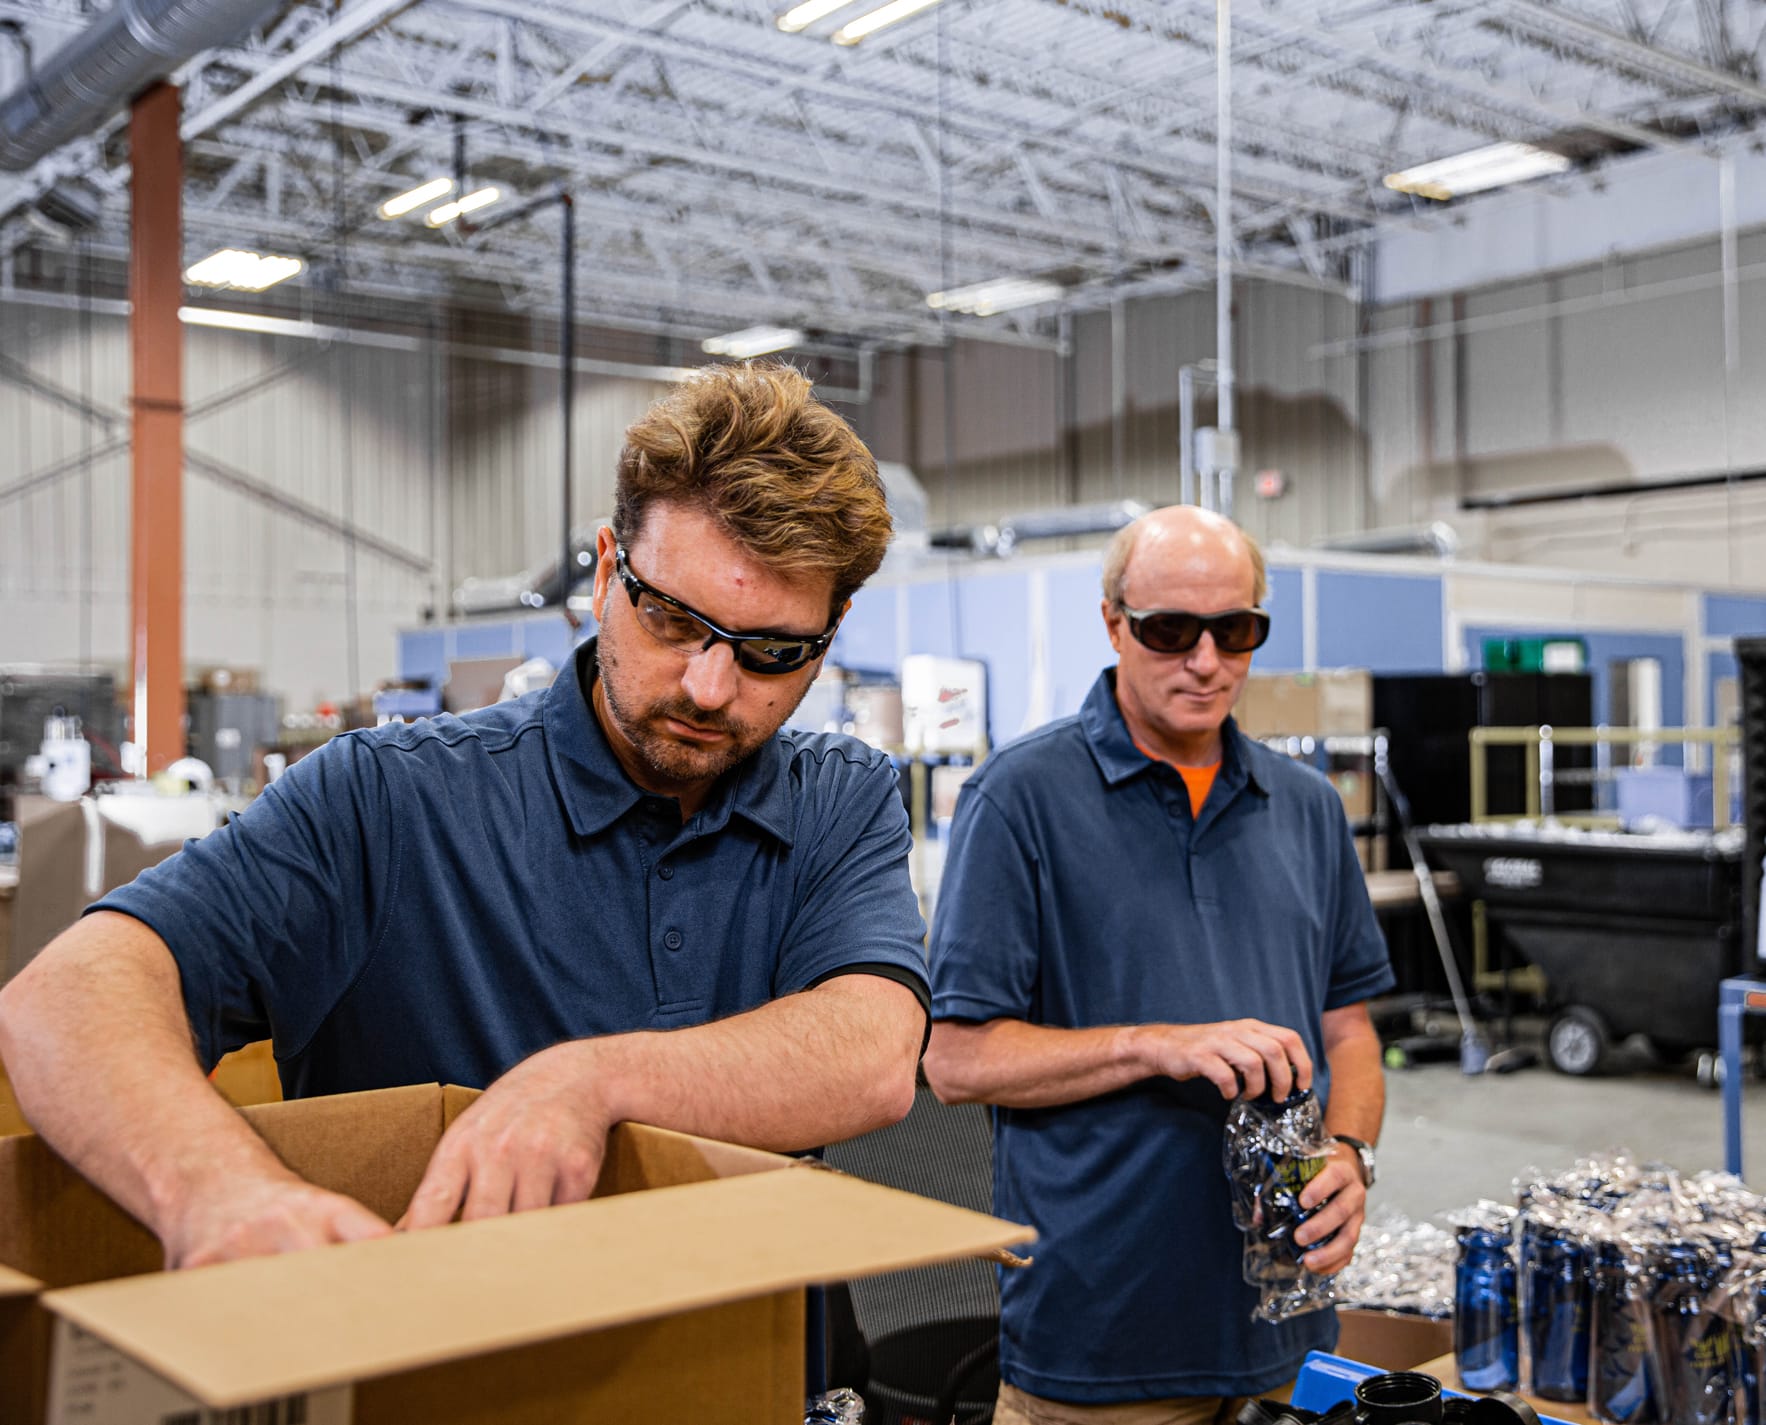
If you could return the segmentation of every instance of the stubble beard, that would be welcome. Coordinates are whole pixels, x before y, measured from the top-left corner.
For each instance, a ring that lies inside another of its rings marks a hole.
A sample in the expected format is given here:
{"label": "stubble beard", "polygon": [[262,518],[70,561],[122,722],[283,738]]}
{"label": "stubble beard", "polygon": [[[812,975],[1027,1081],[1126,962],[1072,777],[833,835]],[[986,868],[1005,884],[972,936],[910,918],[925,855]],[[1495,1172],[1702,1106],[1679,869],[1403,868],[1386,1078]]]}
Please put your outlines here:
{"label": "stubble beard", "polygon": [[[596,653],[600,681],[609,718],[649,772],[661,782],[685,785],[715,781],[749,758],[776,733],[806,696],[810,685],[806,681],[776,722],[764,729],[749,725],[720,710],[706,710],[684,695],[662,699],[640,709],[626,699],[621,689],[621,654],[616,637],[610,643],[605,625],[597,638]],[[729,740],[716,747],[700,748],[687,744],[663,730],[662,722],[671,717],[694,726],[724,733]]]}

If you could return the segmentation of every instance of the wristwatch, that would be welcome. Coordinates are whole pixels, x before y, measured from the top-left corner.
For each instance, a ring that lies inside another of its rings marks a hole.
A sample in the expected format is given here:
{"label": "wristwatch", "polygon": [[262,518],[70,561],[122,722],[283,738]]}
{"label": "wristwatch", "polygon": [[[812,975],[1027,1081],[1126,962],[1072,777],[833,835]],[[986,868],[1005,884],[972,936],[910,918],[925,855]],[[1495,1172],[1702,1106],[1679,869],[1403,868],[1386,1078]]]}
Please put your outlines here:
{"label": "wristwatch", "polygon": [[1376,1180],[1376,1168],[1375,1153],[1373,1147],[1364,1141],[1348,1135],[1334,1135],[1335,1141],[1343,1143],[1352,1148],[1358,1157],[1364,1188],[1371,1188]]}

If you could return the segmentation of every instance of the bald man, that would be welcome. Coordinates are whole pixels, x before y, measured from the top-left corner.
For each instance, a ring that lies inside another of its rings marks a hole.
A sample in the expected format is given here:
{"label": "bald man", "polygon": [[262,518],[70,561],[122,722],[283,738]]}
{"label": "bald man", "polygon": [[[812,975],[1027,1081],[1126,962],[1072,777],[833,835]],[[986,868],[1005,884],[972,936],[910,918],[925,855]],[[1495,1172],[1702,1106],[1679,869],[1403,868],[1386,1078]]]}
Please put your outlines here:
{"label": "bald man", "polygon": [[1252,540],[1230,522],[1190,506],[1156,510],[1119,533],[1104,558],[1102,615],[1119,662],[1099,675],[1081,711],[1002,748],[963,787],[931,940],[934,1023],[924,1069],[940,1099],[995,1104],[995,1211],[1040,1230],[1034,1266],[1003,1275],[998,1425],[1158,1425],[1231,1419],[1238,1400],[1290,1382],[1307,1352],[1335,1344],[1334,1312],[1319,1312],[1276,1325],[1255,1323],[1221,1158],[1225,1112],[1234,1095],[1317,1090],[1337,1149],[1301,1200],[1316,1211],[1295,1235],[1313,1272],[1334,1273],[1349,1261],[1360,1232],[1384,1101],[1379,1044],[1364,1003],[1394,982],[1340,802],[1323,776],[1243,737],[1229,715],[1268,629],[1263,558]]}

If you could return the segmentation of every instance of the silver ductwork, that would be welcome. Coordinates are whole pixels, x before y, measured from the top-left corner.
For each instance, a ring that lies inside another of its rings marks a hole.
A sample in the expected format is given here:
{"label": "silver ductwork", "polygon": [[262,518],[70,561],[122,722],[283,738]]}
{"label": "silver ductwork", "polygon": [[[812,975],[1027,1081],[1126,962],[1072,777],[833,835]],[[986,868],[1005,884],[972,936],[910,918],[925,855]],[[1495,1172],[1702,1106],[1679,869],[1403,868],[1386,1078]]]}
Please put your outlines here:
{"label": "silver ductwork", "polygon": [[1442,521],[1436,521],[1422,526],[1363,531],[1353,534],[1328,537],[1317,542],[1315,547],[1329,551],[1395,555],[1421,555],[1451,560],[1457,553],[1460,545],[1459,535],[1452,526]]}
{"label": "silver ductwork", "polygon": [[1099,504],[1060,506],[1006,516],[996,523],[949,528],[933,532],[929,543],[935,548],[964,550],[977,555],[1008,557],[1023,541],[1113,533],[1149,512],[1151,507],[1137,500],[1127,499]]}
{"label": "silver ductwork", "polygon": [[114,7],[52,55],[14,91],[0,100],[0,170],[23,171],[67,141],[90,134],[114,111],[206,49],[229,44],[282,8],[287,0],[118,0]]}

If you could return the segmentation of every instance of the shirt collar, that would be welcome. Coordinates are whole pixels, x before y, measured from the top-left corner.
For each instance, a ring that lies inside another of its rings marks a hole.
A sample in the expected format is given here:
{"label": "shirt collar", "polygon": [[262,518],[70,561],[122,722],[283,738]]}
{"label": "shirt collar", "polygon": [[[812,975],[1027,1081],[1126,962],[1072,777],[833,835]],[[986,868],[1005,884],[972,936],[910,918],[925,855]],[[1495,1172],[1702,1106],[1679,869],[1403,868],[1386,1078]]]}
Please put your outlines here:
{"label": "shirt collar", "polygon": [[[651,794],[631,781],[613,753],[589,701],[588,692],[598,674],[595,659],[596,638],[581,644],[546,694],[542,717],[554,777],[575,833],[586,837],[607,829]],[[721,779],[695,820],[700,835],[721,829],[733,815],[740,816],[787,845],[793,842],[795,815],[789,776],[789,748],[782,735],[775,735],[734,771]]]}
{"label": "shirt collar", "polygon": [[[1116,696],[1116,667],[1103,669],[1087,695],[1077,718],[1107,784],[1113,787],[1150,771],[1155,764],[1135,744],[1124,721]],[[1248,742],[1230,715],[1222,725],[1222,759],[1216,781],[1229,793],[1244,785],[1263,796],[1269,793],[1256,774],[1246,750]]]}

